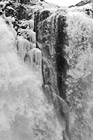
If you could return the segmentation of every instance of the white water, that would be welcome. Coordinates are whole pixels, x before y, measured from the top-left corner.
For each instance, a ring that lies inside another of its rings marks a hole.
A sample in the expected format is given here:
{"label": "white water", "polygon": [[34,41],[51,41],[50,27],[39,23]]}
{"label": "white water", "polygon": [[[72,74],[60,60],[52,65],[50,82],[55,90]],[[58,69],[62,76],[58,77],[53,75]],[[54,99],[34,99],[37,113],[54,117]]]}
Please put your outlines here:
{"label": "white water", "polygon": [[[24,132],[23,132],[22,128],[19,123],[19,133],[18,131],[18,125],[12,122],[14,121],[15,123],[15,117],[16,115],[21,116],[19,115],[24,115],[24,118],[28,117],[28,118],[32,116],[32,112],[27,110],[32,110],[34,105],[34,108],[37,108],[38,106],[42,108],[42,102],[43,96],[39,96],[42,95],[42,90],[41,92],[40,88],[42,84],[42,81],[38,80],[38,79],[35,75],[34,77],[34,73],[30,71],[25,67],[24,66],[21,61],[18,57],[14,48],[15,47],[14,45],[15,39],[12,32],[7,26],[2,18],[0,17],[0,60],[0,138],[9,140],[11,139],[9,135],[10,135],[10,131],[11,133],[15,133],[15,135],[13,134],[15,137],[20,137],[20,139],[22,139],[21,137]],[[3,135],[2,131],[9,131],[5,139],[5,134]],[[29,105],[31,101],[32,107],[29,106]],[[32,96],[32,99],[29,99],[30,96]],[[13,127],[11,132],[10,129],[11,127]],[[33,111],[33,118],[34,116],[34,109]],[[29,135],[31,135],[30,132]],[[40,100],[37,99],[39,98]],[[26,135],[28,134],[23,134]]]}
{"label": "white water", "polygon": [[15,38],[13,33],[10,28],[6,25],[4,20],[0,17],[0,140],[44,140],[42,139],[50,140],[48,139],[55,140],[61,140],[62,135],[60,126],[57,121],[57,119],[54,114],[53,111],[53,107],[52,105],[50,106],[45,99],[41,86],[42,86],[42,80],[38,78],[37,74],[33,71],[30,70],[32,69],[28,69],[17,54],[15,47]]}
{"label": "white water", "polygon": [[29,51],[28,51],[26,63],[28,63],[29,66],[30,64],[31,70],[33,70],[34,72],[38,72],[39,76],[43,77],[42,76],[42,69],[41,71],[42,63],[42,53],[38,48],[34,48],[32,49]]}

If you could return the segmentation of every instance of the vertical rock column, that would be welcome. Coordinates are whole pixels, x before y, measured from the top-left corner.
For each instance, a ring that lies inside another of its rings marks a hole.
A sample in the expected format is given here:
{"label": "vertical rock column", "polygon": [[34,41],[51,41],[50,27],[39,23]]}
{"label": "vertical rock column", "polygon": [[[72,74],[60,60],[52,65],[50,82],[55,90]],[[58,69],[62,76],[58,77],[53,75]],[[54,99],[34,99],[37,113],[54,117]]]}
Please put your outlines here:
{"label": "vertical rock column", "polygon": [[[37,32],[37,41],[42,44],[43,60],[43,79],[44,85],[43,85],[45,93],[48,98],[48,101],[51,102],[50,99],[52,99],[56,112],[56,114],[60,123],[60,124],[62,127],[62,136],[64,140],[68,140],[70,139],[69,126],[69,109],[68,105],[66,101],[66,83],[65,85],[66,80],[67,66],[68,68],[67,62],[65,58],[65,45],[67,44],[66,21],[66,11],[61,11],[63,12],[58,11],[58,13],[56,13],[50,16],[51,17],[46,17],[46,19],[42,19],[42,21],[40,18],[42,14],[41,15],[38,11],[36,14],[35,21],[36,26],[35,29]],[[48,12],[46,11],[45,11],[46,13]]]}

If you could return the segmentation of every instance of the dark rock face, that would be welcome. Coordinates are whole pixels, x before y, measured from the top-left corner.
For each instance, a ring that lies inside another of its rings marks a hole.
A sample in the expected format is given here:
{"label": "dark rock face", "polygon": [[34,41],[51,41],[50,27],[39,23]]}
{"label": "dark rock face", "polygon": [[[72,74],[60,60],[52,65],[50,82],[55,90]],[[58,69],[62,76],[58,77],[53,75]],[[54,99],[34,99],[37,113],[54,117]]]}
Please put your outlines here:
{"label": "dark rock face", "polygon": [[[43,57],[44,55],[43,60],[43,66],[46,65],[46,68],[47,70],[44,70],[44,84],[48,84],[47,80],[48,82],[49,80],[49,85],[53,84],[52,85],[56,90],[57,88],[56,80],[56,76],[55,69],[53,72],[53,68],[56,68],[54,67],[55,63],[55,57],[54,59],[55,55],[54,57],[55,53],[54,55],[55,51],[54,53],[55,49],[54,51],[56,40],[56,30],[54,24],[54,19],[52,19],[52,23],[50,19],[48,19],[46,20],[44,16],[44,20],[42,19],[41,21],[39,17],[40,12],[38,15],[38,12],[35,19],[36,27],[35,25],[36,29],[35,30],[37,34],[36,33],[37,41],[42,44],[43,48],[42,47]],[[49,74],[47,75],[46,73],[47,73]],[[49,71],[47,72],[45,71]]]}
{"label": "dark rock face", "polygon": [[27,6],[24,4],[27,4],[23,2],[23,3],[9,2],[8,1],[3,9],[5,11],[5,15],[7,16],[11,16],[17,18],[19,20],[24,20],[22,19],[28,20],[32,18],[32,11],[31,6]]}
{"label": "dark rock face", "polygon": [[[35,21],[37,26],[35,26],[36,28],[37,37],[37,41],[43,45],[42,51],[43,51],[44,58],[48,64],[47,63],[47,68],[48,66],[50,67],[51,65],[51,68],[49,68],[52,72],[50,75],[45,78],[45,84],[49,84],[46,82],[48,77],[51,80],[48,80],[53,87],[55,87],[56,90],[57,88],[57,94],[58,94],[64,99],[66,99],[65,95],[65,88],[64,90],[62,89],[63,87],[66,75],[66,70],[68,66],[66,60],[64,58],[65,54],[64,47],[66,43],[67,45],[66,39],[67,41],[66,27],[66,18],[65,14],[62,15],[57,13],[54,15],[52,15],[48,18],[43,20],[43,21],[39,19],[39,15],[35,17]],[[62,11],[61,13],[66,13]],[[51,78],[52,76],[52,80]],[[62,92],[63,90],[64,92]]]}
{"label": "dark rock face", "polygon": [[[64,59],[65,54],[64,49],[66,42],[67,44],[66,40],[67,36],[65,31],[66,27],[66,11],[62,10],[61,13],[59,10],[56,14],[52,15],[51,15],[43,20],[38,20],[35,16],[36,24],[36,30],[35,28],[37,35],[37,41],[42,44],[43,47],[41,49],[43,53],[43,62],[42,66],[43,82],[44,85],[43,85],[45,93],[51,95],[55,108],[56,108],[55,101],[57,105],[57,113],[57,114],[61,114],[57,116],[59,117],[60,115],[62,120],[63,117],[66,124],[66,126],[61,126],[66,128],[63,131],[63,135],[64,139],[70,139],[69,130],[69,120],[66,118],[69,118],[69,112],[67,108],[69,108],[66,102],[66,85],[65,87],[66,75],[67,63],[65,57]],[[61,107],[59,102],[57,99],[57,95],[60,100],[61,104]],[[47,91],[46,90],[46,85],[47,87]],[[62,101],[61,99],[60,97],[62,97]],[[39,15],[38,18],[39,19]],[[49,92],[47,93],[45,92]],[[54,98],[55,96],[55,100]],[[61,121],[60,122],[61,124]]]}
{"label": "dark rock face", "polygon": [[[35,15],[35,31],[38,32],[38,23],[41,22],[41,23],[51,15],[51,11],[46,9],[45,10],[43,9],[39,10],[38,10],[34,13]],[[37,41],[38,39],[38,33],[36,35],[37,37]]]}
{"label": "dark rock face", "polygon": [[16,9],[17,13],[17,16],[19,20],[25,19],[26,17],[26,11],[25,7],[20,4],[19,3],[19,7],[18,5]]}
{"label": "dark rock face", "polygon": [[69,6],[69,8],[77,6],[78,7],[84,6],[85,5],[92,2],[90,1],[92,0],[83,0],[79,2],[75,5],[73,5]]}
{"label": "dark rock face", "polygon": [[92,54],[93,56],[93,50],[92,46],[93,42],[92,40],[93,32],[92,25],[93,27],[93,20],[82,13],[77,11],[71,12],[69,10],[69,13],[63,10],[60,10],[54,14],[43,20],[38,20],[39,18],[40,13],[39,12],[38,19],[36,18],[35,17],[36,24],[37,40],[38,42],[42,44],[43,47],[41,49],[43,53],[44,58],[43,63],[47,66],[43,68],[44,83],[46,86],[46,84],[53,89],[53,90],[49,92],[53,92],[61,96],[68,105],[69,105],[70,109],[70,117],[69,115],[70,123],[70,128],[71,140],[91,140],[93,139],[93,135],[92,128],[93,130],[92,112],[93,106],[92,101],[93,103],[92,94],[92,68],[93,62],[92,64],[93,59]]}
{"label": "dark rock face", "polygon": [[81,1],[74,6],[84,6],[86,4],[90,3],[92,1],[90,0],[85,0]]}
{"label": "dark rock face", "polygon": [[5,11],[5,14],[7,17],[10,16],[16,17],[17,15],[17,13],[15,9],[8,7],[7,7]]}
{"label": "dark rock face", "polygon": [[92,5],[92,0],[85,0],[81,1],[75,5],[73,5],[69,6],[69,9],[73,9],[80,12],[83,12],[90,17],[93,18],[93,5],[92,7],[93,3]]}
{"label": "dark rock face", "polygon": [[18,20],[22,20],[25,19],[26,20],[31,19],[32,15],[32,11],[31,8],[26,7],[24,4],[21,4],[19,3],[15,5],[15,9],[17,13],[17,16]]}
{"label": "dark rock face", "polygon": [[57,72],[57,84],[59,91],[59,95],[64,99],[66,99],[66,93],[65,95],[66,91],[66,87],[64,83],[65,83],[66,77],[66,71],[68,66],[65,58],[65,53],[64,49],[67,42],[66,43],[67,38],[66,27],[66,16],[63,15],[62,17],[61,14],[58,18],[58,33],[56,43],[56,49],[55,47],[56,51],[56,66],[57,70],[56,68]]}

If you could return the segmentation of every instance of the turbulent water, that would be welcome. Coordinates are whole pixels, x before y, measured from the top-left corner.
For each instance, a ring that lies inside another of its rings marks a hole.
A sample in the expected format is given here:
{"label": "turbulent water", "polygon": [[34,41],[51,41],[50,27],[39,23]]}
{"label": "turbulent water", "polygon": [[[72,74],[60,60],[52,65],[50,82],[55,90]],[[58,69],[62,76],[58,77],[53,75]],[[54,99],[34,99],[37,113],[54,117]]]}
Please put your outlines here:
{"label": "turbulent water", "polygon": [[45,100],[44,94],[43,94],[41,86],[42,86],[42,79],[34,71],[32,72],[30,68],[29,70],[26,66],[17,55],[15,44],[15,35],[14,30],[10,28],[10,26],[5,23],[5,20],[0,17],[0,140],[40,140],[44,139],[47,140],[51,139],[55,140],[59,139],[60,140],[62,136],[61,131],[60,126],[54,113],[53,112],[53,106],[48,104],[47,100]]}

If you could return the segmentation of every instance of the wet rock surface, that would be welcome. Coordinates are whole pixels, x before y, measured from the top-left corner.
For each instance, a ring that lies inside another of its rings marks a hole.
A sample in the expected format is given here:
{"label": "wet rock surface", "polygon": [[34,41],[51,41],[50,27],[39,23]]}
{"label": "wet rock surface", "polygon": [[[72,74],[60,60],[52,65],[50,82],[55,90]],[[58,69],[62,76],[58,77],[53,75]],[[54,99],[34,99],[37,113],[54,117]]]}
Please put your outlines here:
{"label": "wet rock surface", "polygon": [[[46,77],[44,82],[51,88],[52,87],[54,92],[62,97],[68,105],[70,108],[70,113],[69,118],[70,120],[69,125],[70,130],[71,140],[87,140],[87,139],[91,140],[93,139],[92,132],[93,127],[92,124],[93,119],[92,121],[91,111],[93,107],[92,102],[92,88],[91,90],[92,82],[92,29],[93,21],[92,16],[88,16],[83,9],[83,8],[87,9],[87,5],[85,5],[81,7],[81,11],[78,10],[78,6],[76,10],[68,9],[61,9],[57,11],[42,21],[39,20],[35,22],[37,22],[37,26],[36,30],[37,34],[37,41],[43,45],[42,51],[44,56],[44,59],[47,61],[46,64],[47,69],[43,75]],[[92,11],[91,3],[89,3],[91,8],[90,12],[91,11]],[[39,19],[37,15],[36,20]],[[50,69],[50,65],[52,66]]]}
{"label": "wet rock surface", "polygon": [[[93,40],[92,42],[93,34],[93,9],[91,1],[83,1],[75,5],[68,8],[62,8],[55,5],[48,4],[44,1],[28,2],[30,1],[22,2],[20,3],[8,3],[5,9],[5,16],[2,16],[6,22],[5,22],[4,26],[8,25],[8,30],[12,30],[15,40],[13,43],[15,50],[15,60],[20,59],[15,63],[19,65],[19,61],[21,59],[22,65],[15,75],[14,83],[19,81],[20,77],[16,79],[16,75],[20,73],[24,73],[21,76],[25,75],[24,69],[27,68],[31,73],[29,74],[33,75],[33,74],[37,77],[31,78],[38,82],[40,86],[36,85],[33,89],[29,86],[31,82],[34,84],[28,77],[21,80],[21,85],[18,83],[15,88],[15,83],[12,87],[8,87],[5,83],[4,86],[9,89],[5,92],[2,88],[2,95],[8,92],[9,97],[1,96],[1,105],[5,112],[1,111],[2,120],[3,124],[1,122],[2,129],[7,128],[7,129],[0,133],[2,139],[9,140],[14,140],[16,139],[21,140],[30,139],[34,140],[38,139],[43,140],[43,139],[48,140],[93,140],[93,102],[92,95],[93,67]],[[13,16],[16,19],[10,23],[6,17]],[[9,58],[9,64],[14,65],[12,61],[10,56]],[[34,21],[34,27],[32,22],[30,23],[30,19]],[[14,108],[10,108],[10,103],[12,104]],[[1,60],[5,60],[4,55]],[[20,35],[22,37],[19,42]],[[22,68],[24,72],[20,72]],[[9,93],[13,93],[13,97]],[[2,45],[7,46],[7,43]],[[28,75],[28,71],[25,73]],[[9,102],[11,96],[11,102]],[[11,28],[9,25],[11,23]],[[10,39],[10,41],[14,39]],[[15,92],[17,96],[16,98]],[[9,112],[8,114],[7,109]]]}

